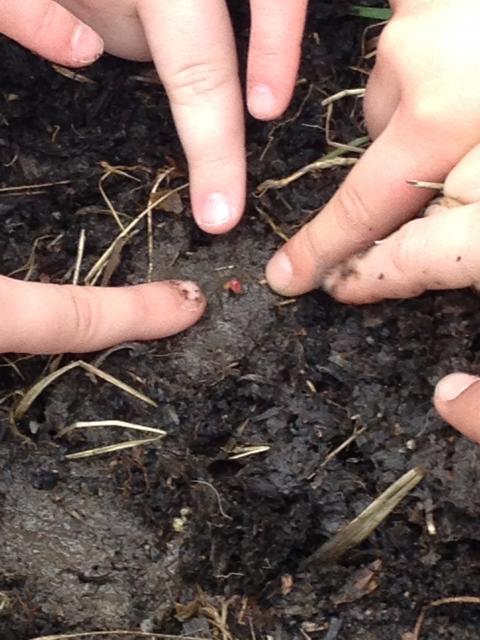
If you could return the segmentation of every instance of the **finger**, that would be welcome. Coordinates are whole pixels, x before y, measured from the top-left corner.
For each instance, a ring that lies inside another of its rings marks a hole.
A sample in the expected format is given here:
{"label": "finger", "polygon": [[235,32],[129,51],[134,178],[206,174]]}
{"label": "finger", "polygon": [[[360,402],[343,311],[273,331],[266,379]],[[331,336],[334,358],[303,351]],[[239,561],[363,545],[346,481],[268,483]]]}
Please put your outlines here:
{"label": "finger", "polygon": [[408,222],[400,229],[362,255],[352,258],[329,275],[325,282],[325,287],[336,299],[350,303],[369,303],[388,298],[407,298],[419,295],[426,290],[437,290],[463,288],[476,284],[480,279],[480,203],[448,209],[435,205],[435,214]]}
{"label": "finger", "polygon": [[464,157],[453,169],[445,180],[444,191],[446,195],[463,203],[467,204],[480,201],[480,177],[479,173],[480,161],[480,145],[477,145],[468,153]]}
{"label": "finger", "polygon": [[103,53],[103,41],[90,27],[83,23],[61,6],[52,0],[24,0],[20,2],[9,0],[0,0],[0,32],[33,51],[51,61],[69,66],[80,66],[94,62]]}
{"label": "finger", "polygon": [[279,117],[287,107],[293,92],[300,58],[302,39],[305,22],[308,0],[284,0],[280,3],[276,0],[250,0],[252,19],[248,58],[247,79],[247,99],[249,112],[258,119],[267,120]]}
{"label": "finger", "polygon": [[105,50],[113,55],[131,60],[144,61],[151,61],[151,54],[145,36],[144,30],[137,13],[133,8],[129,11],[124,8],[125,0],[121,3],[109,1],[95,2],[91,0],[55,0],[61,5],[73,13],[103,37]]}
{"label": "finger", "polygon": [[193,214],[200,228],[211,233],[222,233],[232,228],[240,218],[244,207],[246,179],[242,98],[238,76],[235,45],[227,8],[223,0],[205,0],[200,3],[196,0],[151,0],[140,5],[141,17],[158,71],[166,87],[177,128],[189,163]]}
{"label": "finger", "polygon": [[[350,173],[333,198],[320,213],[279,250],[267,266],[267,278],[273,289],[285,295],[297,295],[310,290],[321,284],[328,270],[352,255],[371,246],[374,241],[384,237],[412,216],[423,206],[431,195],[429,191],[412,187],[406,182],[410,179],[419,179],[436,182],[443,179],[450,169],[464,153],[463,140],[451,146],[448,153],[438,148],[442,143],[445,126],[441,119],[434,123],[423,122],[421,128],[399,107],[387,128],[371,146]],[[421,138],[415,133],[419,130],[423,131]]]}
{"label": "finger", "polygon": [[463,373],[455,373],[447,376],[440,381],[435,389],[434,400],[435,407],[444,420],[459,430],[466,436],[472,440],[480,443],[480,378]]}
{"label": "finger", "polygon": [[79,352],[93,351],[129,340],[150,340],[172,335],[185,329],[197,321],[204,312],[206,301],[196,284],[189,282],[163,282],[120,288],[103,288],[31,283],[0,277],[0,307],[1,311],[0,334],[0,352],[43,353]]}
{"label": "finger", "polygon": [[386,65],[383,58],[378,58],[378,61],[370,75],[367,85],[363,106],[366,124],[371,138],[376,139],[387,127],[394,114],[398,107],[400,100],[400,88],[398,84],[392,76],[391,65]]}

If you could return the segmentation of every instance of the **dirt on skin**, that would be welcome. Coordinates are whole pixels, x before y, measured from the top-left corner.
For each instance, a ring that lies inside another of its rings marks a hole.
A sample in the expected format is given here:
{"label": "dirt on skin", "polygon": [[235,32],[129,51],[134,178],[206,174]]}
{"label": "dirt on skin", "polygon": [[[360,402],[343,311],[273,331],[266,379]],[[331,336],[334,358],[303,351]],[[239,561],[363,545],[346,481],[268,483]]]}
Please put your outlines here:
{"label": "dirt on skin", "polygon": [[[36,446],[29,446],[8,431],[8,410],[15,398],[48,371],[48,358],[3,359],[0,371],[0,639],[23,640],[50,634],[119,629],[225,639],[407,640],[424,605],[435,599],[480,593],[480,514],[479,450],[439,421],[431,406],[432,387],[442,374],[458,369],[479,371],[478,298],[471,292],[438,293],[410,301],[355,308],[340,305],[318,292],[286,305],[262,283],[264,264],[281,241],[260,210],[289,235],[327,201],[346,173],[343,168],[305,177],[258,200],[250,195],[244,222],[226,237],[209,237],[195,228],[185,193],[172,211],[154,213],[154,278],[198,279],[210,299],[207,316],[184,335],[156,343],[123,345],[118,350],[84,357],[156,401],[156,408],[75,368],[42,393],[17,426]],[[130,218],[145,208],[158,168],[176,166],[170,187],[185,181],[185,166],[162,87],[152,81],[151,68],[107,57],[82,73],[93,83],[67,77],[10,42],[1,39],[0,179],[3,186],[70,181],[21,194],[0,193],[2,273],[25,267],[16,276],[51,282],[71,281],[81,228],[87,233],[82,278],[119,231],[98,189],[103,162],[124,167],[129,176],[114,175],[103,184],[117,210]],[[293,104],[280,125],[248,121],[249,194],[265,179],[282,177],[326,154],[322,98],[343,89],[362,86],[366,77],[358,72],[365,21],[342,15],[344,5],[317,2],[310,10],[302,69]],[[313,553],[399,477],[414,466],[424,467],[427,476],[368,539],[331,566],[310,560]],[[120,440],[119,429],[98,429],[58,438],[58,432],[73,421],[119,419],[166,429],[168,437],[146,446],[84,460],[67,460],[64,454]],[[420,639],[478,639],[480,606],[448,604],[428,614]],[[111,282],[116,285],[144,281],[149,270],[145,225],[125,246]],[[359,101],[348,97],[335,107],[332,136],[346,143],[364,134]],[[247,49],[248,19],[243,10],[236,17],[242,57]],[[270,447],[265,451],[232,461],[232,455],[254,444]],[[245,294],[237,296],[223,287],[231,277],[242,281]],[[332,459],[326,457],[362,426],[366,429]]]}

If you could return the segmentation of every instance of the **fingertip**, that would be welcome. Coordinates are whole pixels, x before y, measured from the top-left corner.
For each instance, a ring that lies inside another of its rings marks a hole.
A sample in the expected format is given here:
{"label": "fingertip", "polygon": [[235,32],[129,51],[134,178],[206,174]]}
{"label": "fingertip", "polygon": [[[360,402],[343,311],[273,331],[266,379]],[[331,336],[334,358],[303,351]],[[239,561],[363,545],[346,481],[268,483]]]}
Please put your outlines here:
{"label": "fingertip", "polygon": [[311,222],[303,227],[291,238],[284,244],[270,260],[266,268],[266,278],[272,289],[283,296],[295,296],[303,294],[318,288],[321,284],[323,274],[326,269],[319,263],[319,258],[313,247],[313,242],[319,243]]}
{"label": "fingertip", "polygon": [[435,397],[439,402],[444,403],[454,401],[475,383],[480,382],[480,378],[466,373],[453,373],[442,379],[437,385],[435,391]]}
{"label": "fingertip", "polygon": [[286,251],[282,248],[271,258],[266,267],[266,278],[270,287],[276,292],[285,296],[294,295],[291,291],[291,287],[293,279],[293,268],[292,263]]}
{"label": "fingertip", "polygon": [[53,0],[24,0],[24,2],[3,2],[1,13],[1,27],[2,33],[43,57],[53,62],[66,66],[77,67],[92,63],[103,53],[104,45],[102,38],[89,26],[81,21],[72,13],[59,3]]}
{"label": "fingertip", "polygon": [[80,65],[87,65],[93,63],[103,54],[104,48],[104,41],[92,28],[81,22],[74,28],[71,40],[72,62],[75,66]]}
{"label": "fingertip", "polygon": [[255,118],[259,120],[266,121],[280,117],[285,110],[286,106],[279,101],[271,87],[266,84],[257,83],[249,87],[247,95],[247,105],[249,113]]}
{"label": "fingertip", "polygon": [[[181,310],[191,312],[194,316],[201,317],[203,314],[207,305],[207,299],[200,287],[196,282],[190,281],[172,280],[165,283],[172,287],[179,299],[179,305]],[[157,283],[161,285],[164,283]]]}
{"label": "fingertip", "polygon": [[244,194],[240,193],[232,195],[227,195],[219,191],[214,191],[202,198],[195,198],[192,194],[193,215],[198,226],[205,232],[213,235],[217,235],[225,233],[233,229],[238,223],[242,217],[244,205]]}
{"label": "fingertip", "polygon": [[434,394],[434,403],[437,410],[443,419],[472,440],[478,442],[480,441],[480,378],[466,373],[453,373],[443,378],[437,385]]}

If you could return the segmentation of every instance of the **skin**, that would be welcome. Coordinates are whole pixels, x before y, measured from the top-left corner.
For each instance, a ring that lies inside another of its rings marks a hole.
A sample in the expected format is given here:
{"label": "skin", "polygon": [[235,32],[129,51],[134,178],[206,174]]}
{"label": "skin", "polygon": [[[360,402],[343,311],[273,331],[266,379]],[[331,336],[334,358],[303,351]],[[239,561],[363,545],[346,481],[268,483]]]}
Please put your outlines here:
{"label": "skin", "polygon": [[[394,17],[381,38],[376,65],[369,82],[365,103],[366,121],[374,143],[318,218],[306,225],[269,263],[266,276],[274,289],[286,295],[297,295],[322,284],[344,302],[371,302],[383,297],[409,297],[427,289],[466,286],[480,281],[480,266],[477,255],[480,202],[474,167],[480,158],[480,91],[476,81],[480,58],[480,47],[473,25],[479,24],[480,8],[476,0],[391,0]],[[27,0],[21,3],[0,0],[0,31],[47,58],[65,65],[80,66],[95,61],[104,50],[138,60],[153,58],[168,93],[177,127],[190,163],[193,211],[201,228],[212,233],[226,232],[238,222],[244,206],[245,168],[241,99],[231,27],[223,0],[206,0],[201,6],[193,0]],[[181,331],[201,317],[206,302],[194,283],[158,283],[122,289],[99,289],[25,283],[0,278],[0,304],[9,311],[0,331],[0,351],[56,352],[93,350],[122,340],[155,338]],[[247,75],[247,102],[250,113],[263,120],[279,116],[287,105],[294,85],[307,0],[283,0],[280,10],[274,0],[251,0],[252,28]],[[436,388],[434,402],[440,414],[471,438],[480,441],[480,379],[460,373],[445,377]],[[452,209],[436,206],[424,219],[410,221],[431,195],[408,186],[406,180],[442,181],[448,175],[445,192],[463,204]]]}
{"label": "skin", "polygon": [[[244,117],[234,38],[225,0],[86,0],[0,0],[0,32],[49,60],[72,67],[93,63],[104,51],[133,60],[153,60],[167,91],[176,125],[189,163],[193,214],[201,228],[210,233],[223,233],[234,227],[242,216],[245,199],[245,181]],[[0,352],[12,351],[37,353],[82,352],[99,349],[122,341],[154,339],[173,334],[190,326],[200,318],[206,306],[205,298],[194,283],[159,283],[114,289],[60,286],[19,282],[0,276],[0,308],[9,310],[1,315]],[[252,24],[247,74],[247,101],[250,114],[265,120],[279,116],[287,106],[294,87],[306,10],[307,0],[283,0],[280,7],[275,0],[251,0]]]}
{"label": "skin", "polygon": [[[46,57],[74,65],[79,61],[68,44],[75,15],[91,27],[102,39],[106,51],[125,58],[137,60],[153,60],[167,92],[175,121],[189,164],[193,215],[200,227],[210,233],[223,233],[233,228],[239,221],[244,209],[246,180],[243,103],[239,78],[234,37],[225,0],[84,0],[27,0],[26,4],[0,0],[0,30]],[[280,116],[288,105],[295,83],[308,0],[282,0],[280,6],[276,0],[250,0],[252,20],[247,73],[247,101],[250,114],[265,121]],[[62,13],[55,23],[55,30],[50,28],[53,19],[43,17],[43,28],[29,28],[36,40],[21,38],[13,32],[17,24],[31,20],[31,6],[37,3],[43,4],[45,12]],[[52,42],[52,31],[58,39],[58,44]],[[98,56],[98,51],[92,50],[91,60]],[[4,24],[9,24],[10,29],[2,29],[2,17]],[[88,55],[83,54],[82,58],[88,62]],[[13,14],[7,19],[3,14]]]}
{"label": "skin", "polygon": [[[364,107],[367,125],[374,142],[318,216],[306,225],[280,249],[267,266],[267,280],[282,295],[295,296],[321,286],[342,302],[358,304],[374,302],[386,298],[404,298],[418,295],[428,289],[444,289],[470,286],[480,281],[479,247],[480,243],[480,185],[478,178],[480,131],[480,43],[474,26],[480,22],[480,5],[477,0],[397,0],[390,2],[395,16],[383,32],[379,43],[376,64],[368,84]],[[455,373],[438,384],[433,402],[444,418],[476,441],[480,441],[480,381]],[[413,219],[435,194],[431,191],[412,187],[406,181],[446,182],[444,193],[464,204],[454,208],[438,206],[429,210],[427,218]],[[461,391],[468,379],[473,385]],[[454,387],[458,397],[453,399]]]}

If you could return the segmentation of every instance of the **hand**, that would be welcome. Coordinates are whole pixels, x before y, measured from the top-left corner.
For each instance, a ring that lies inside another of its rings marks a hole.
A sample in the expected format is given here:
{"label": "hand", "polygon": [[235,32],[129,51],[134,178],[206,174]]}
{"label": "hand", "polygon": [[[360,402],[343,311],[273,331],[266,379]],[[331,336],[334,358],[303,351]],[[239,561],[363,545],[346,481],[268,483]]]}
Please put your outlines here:
{"label": "hand", "polygon": [[[477,146],[465,156],[447,177],[444,187],[445,197],[425,211],[428,217],[409,223],[412,232],[399,231],[391,235],[385,242],[373,248],[361,262],[358,284],[360,288],[360,297],[366,297],[374,280],[381,293],[389,297],[414,295],[425,289],[454,288],[472,285],[477,287],[480,282],[480,257],[478,249],[480,245],[480,183],[478,178],[480,163],[480,146]],[[434,402],[437,410],[444,419],[474,441],[480,442],[480,378],[464,373],[453,373],[440,381],[435,389]],[[381,281],[374,277],[380,267],[386,275]],[[346,290],[342,286],[342,295],[354,296],[353,290]]]}
{"label": "hand", "polygon": [[45,353],[81,352],[96,350],[126,341],[155,339],[172,335],[194,324],[202,315],[206,305],[205,298],[197,286],[190,282],[169,281],[121,288],[104,288],[34,283],[19,281],[0,276],[0,306],[2,310],[0,328],[0,352]]}
{"label": "hand", "polygon": [[[0,0],[0,31],[51,60],[75,66],[93,61],[101,52],[102,40],[84,25],[89,24],[104,40],[106,50],[117,55],[138,60],[153,59],[168,94],[174,117],[189,163],[193,215],[200,227],[211,233],[223,233],[234,227],[242,216],[245,200],[246,178],[242,98],[238,74],[235,43],[225,0],[59,0],[26,0],[19,2]],[[247,76],[247,99],[250,112],[257,118],[270,119],[279,116],[287,106],[294,87],[307,4],[307,0],[251,0],[252,23]]]}
{"label": "hand", "polygon": [[0,32],[11,38],[40,55],[54,62],[75,67],[92,63],[102,54],[104,46],[101,38],[88,26],[70,13],[54,0],[22,0],[22,2],[13,2],[9,0],[0,0]]}
{"label": "hand", "polygon": [[[267,268],[267,278],[274,289],[286,295],[296,295],[321,285],[327,286],[336,298],[346,302],[371,302],[384,297],[404,297],[417,294],[427,288],[444,288],[471,284],[475,276],[472,263],[474,236],[470,235],[475,226],[467,221],[479,208],[445,211],[428,219],[408,222],[432,196],[432,192],[410,186],[407,179],[441,182],[464,155],[480,142],[480,82],[477,75],[480,62],[480,42],[472,25],[480,22],[480,5],[477,0],[395,0],[392,4],[394,16],[380,38],[376,65],[369,80],[365,102],[365,111],[368,128],[375,141],[354,168],[333,198],[316,218],[302,228],[273,258]],[[370,248],[364,258],[342,264],[354,255]],[[388,237],[385,241],[373,248],[374,242]]]}
{"label": "hand", "polygon": [[[48,59],[68,66],[81,66],[92,62],[100,56],[104,47],[112,53],[137,60],[153,59],[167,90],[174,115],[190,166],[193,212],[200,226],[211,233],[225,232],[237,223],[243,211],[245,194],[245,162],[242,101],[236,62],[235,45],[227,9],[223,0],[174,0],[26,0],[19,2],[0,0],[0,31]],[[104,289],[24,283],[0,277],[0,305],[10,310],[0,329],[0,350],[38,353],[95,350],[124,340],[157,338],[178,332],[196,322],[203,313],[206,301],[194,283],[159,283],[121,289]],[[307,0],[283,0],[280,10],[275,0],[251,0],[253,20],[248,69],[248,100],[250,112],[258,118],[267,119],[280,115],[287,105],[295,82]]]}
{"label": "hand", "polygon": [[462,432],[467,437],[476,442],[480,442],[480,378],[464,373],[453,373],[441,380],[437,385],[434,396],[435,407],[443,419]]}

